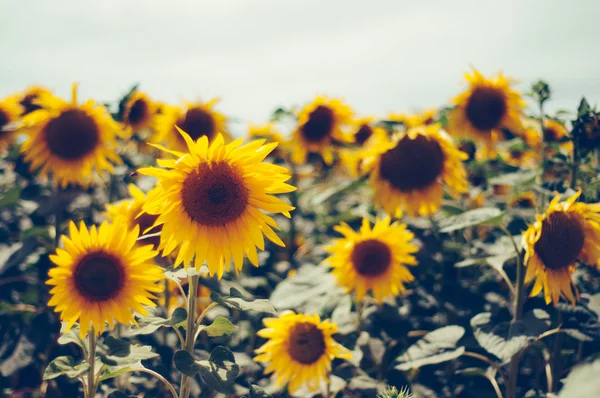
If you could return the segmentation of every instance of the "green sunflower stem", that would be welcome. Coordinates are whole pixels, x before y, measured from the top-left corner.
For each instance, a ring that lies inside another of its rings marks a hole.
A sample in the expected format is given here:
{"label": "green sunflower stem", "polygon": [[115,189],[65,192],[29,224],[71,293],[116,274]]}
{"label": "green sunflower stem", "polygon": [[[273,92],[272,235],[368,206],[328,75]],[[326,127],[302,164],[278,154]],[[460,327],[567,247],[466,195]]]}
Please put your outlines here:
{"label": "green sunflower stem", "polygon": [[[188,303],[187,308],[186,337],[185,342],[185,349],[193,358],[194,354],[195,336],[194,332],[195,328],[196,299],[196,294],[199,282],[199,275],[193,275],[189,277]],[[188,376],[182,374],[180,390],[180,398],[189,398],[190,392],[190,381]]]}
{"label": "green sunflower stem", "polygon": [[88,335],[88,339],[89,349],[88,356],[87,360],[90,367],[87,380],[87,391],[86,398],[92,398],[95,396],[97,387],[96,383],[95,374],[95,361],[97,340],[95,332],[93,328],[90,328]]}

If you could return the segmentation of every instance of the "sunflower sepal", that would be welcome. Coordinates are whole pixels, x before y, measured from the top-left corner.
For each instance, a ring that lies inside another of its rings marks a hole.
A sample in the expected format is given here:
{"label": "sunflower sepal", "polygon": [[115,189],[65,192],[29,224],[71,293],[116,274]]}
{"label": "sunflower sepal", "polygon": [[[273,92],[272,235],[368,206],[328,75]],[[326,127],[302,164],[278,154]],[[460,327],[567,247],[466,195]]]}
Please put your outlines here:
{"label": "sunflower sepal", "polygon": [[196,361],[191,354],[184,350],[180,350],[174,353],[173,361],[177,370],[189,377],[193,377],[198,373],[206,383],[212,388],[218,392],[225,394],[229,394],[233,388],[236,378],[240,372],[239,365],[236,364],[234,355],[227,347],[221,346],[217,346],[211,352],[209,359],[204,361]]}

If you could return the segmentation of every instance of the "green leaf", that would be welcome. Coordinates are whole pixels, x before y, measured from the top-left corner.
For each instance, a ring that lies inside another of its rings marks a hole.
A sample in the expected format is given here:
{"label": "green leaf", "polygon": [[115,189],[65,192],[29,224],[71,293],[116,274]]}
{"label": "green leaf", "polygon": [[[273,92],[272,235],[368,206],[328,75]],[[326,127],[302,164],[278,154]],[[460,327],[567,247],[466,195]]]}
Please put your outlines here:
{"label": "green leaf", "polygon": [[401,356],[396,359],[400,363],[394,368],[404,371],[421,367],[427,365],[441,363],[457,358],[463,354],[465,350],[464,346],[457,347],[458,342],[463,336],[466,330],[462,327],[453,325],[444,327],[428,333],[423,338],[413,345]]}
{"label": "green leaf", "polygon": [[75,378],[80,376],[86,373],[90,368],[89,364],[85,361],[75,366],[75,361],[73,357],[69,356],[59,356],[49,363],[45,371],[43,378],[45,380],[50,380],[62,375],[65,375],[70,378]]}
{"label": "green leaf", "polygon": [[253,384],[251,384],[249,388],[249,398],[273,398],[273,396],[265,391],[263,388],[257,385]]}
{"label": "green leaf", "polygon": [[128,340],[120,339],[115,338],[109,335],[105,340],[105,343],[108,347],[108,355],[110,356],[123,357],[127,357],[131,352],[131,344]]}
{"label": "green leaf", "polygon": [[580,102],[577,112],[578,117],[583,117],[589,114],[591,110],[590,106],[585,97],[583,97]]}
{"label": "green leaf", "polygon": [[159,316],[158,317],[156,308],[147,306],[148,316],[138,316],[137,321],[139,327],[131,327],[129,331],[129,336],[144,335],[151,334],[161,327],[167,327],[172,326],[177,327],[187,319],[187,311],[183,308],[176,308],[170,318],[166,319]]}
{"label": "green leaf", "polygon": [[108,366],[104,365],[98,381],[102,381],[120,376],[120,375],[132,372],[139,369],[143,369],[145,367],[139,362],[128,365]]}
{"label": "green leaf", "polygon": [[65,332],[66,327],[68,323],[66,322],[61,322],[61,329],[60,336],[58,339],[58,344],[65,345],[70,343],[74,343],[82,348],[87,351],[88,343],[86,339],[80,339],[80,328],[78,323],[74,324],[69,331],[70,332]]}
{"label": "green leaf", "polygon": [[13,207],[19,203],[22,190],[22,186],[16,185],[11,189],[6,192],[0,199],[0,210],[8,208]]}
{"label": "green leaf", "polygon": [[218,392],[225,394],[229,394],[233,387],[235,380],[239,373],[239,366],[235,363],[235,359],[233,353],[225,347],[217,346],[213,350],[208,361],[195,361],[193,357],[186,351],[182,350],[177,351],[174,356],[174,362],[177,370],[186,375],[192,377],[199,373],[203,380],[212,388]]}
{"label": "green leaf", "polygon": [[455,216],[453,216],[440,220],[439,224],[440,226],[440,231],[445,233],[473,226],[485,224],[486,225],[498,225],[502,220],[505,213],[496,208],[480,208],[471,210]]}
{"label": "green leaf", "polygon": [[223,296],[216,292],[212,291],[210,297],[212,301],[227,307],[243,311],[253,311],[275,315],[277,314],[272,304],[267,299],[255,299],[253,300],[245,298],[237,289],[231,287],[229,296]]}
{"label": "green leaf", "polygon": [[132,365],[143,360],[153,358],[159,355],[153,352],[150,346],[131,345],[129,354],[127,356],[105,355],[100,355],[101,362],[107,365],[112,366]]}
{"label": "green leaf", "polygon": [[47,227],[33,227],[23,231],[21,234],[21,240],[27,239],[30,238],[40,238],[49,239],[50,237],[49,231]]}
{"label": "green leaf", "polygon": [[529,345],[533,341],[541,334],[549,329],[550,323],[550,316],[544,311],[539,309],[535,309],[524,316],[522,321],[512,322],[498,322],[492,318],[491,313],[480,313],[471,319],[471,324],[475,338],[481,346],[488,352],[494,355],[505,363],[510,362],[513,356]]}
{"label": "green leaf", "polygon": [[500,185],[521,186],[525,186],[534,183],[539,173],[538,171],[531,171],[525,170],[512,173],[509,173],[494,177],[489,179],[488,183],[491,185]]}
{"label": "green leaf", "polygon": [[211,337],[216,337],[221,336],[225,334],[230,336],[237,327],[228,319],[220,316],[215,319],[211,325],[207,326],[202,329],[204,331]]}
{"label": "green leaf", "polygon": [[575,397],[580,398],[597,398],[600,387],[600,379],[597,374],[600,374],[600,360],[596,360],[593,362],[579,365],[575,367],[563,381],[563,387],[558,396],[558,398],[571,398]]}

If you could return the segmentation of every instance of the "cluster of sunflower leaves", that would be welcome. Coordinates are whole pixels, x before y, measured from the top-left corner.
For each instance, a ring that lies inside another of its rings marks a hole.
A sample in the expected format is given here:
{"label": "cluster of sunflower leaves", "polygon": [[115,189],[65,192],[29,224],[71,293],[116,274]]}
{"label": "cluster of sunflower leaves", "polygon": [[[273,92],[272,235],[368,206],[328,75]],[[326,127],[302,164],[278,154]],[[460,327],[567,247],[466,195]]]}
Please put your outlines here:
{"label": "cluster of sunflower leaves", "polygon": [[[498,269],[515,281],[516,254],[511,241],[497,226],[505,226],[520,243],[519,235],[535,217],[535,210],[509,208],[504,197],[492,198],[486,207],[470,210],[467,202],[445,199],[442,211],[430,218],[404,218],[420,245],[415,280],[402,296],[385,300],[382,306],[366,299],[360,311],[324,266],[319,265],[326,256],[323,246],[334,234],[333,227],[343,220],[354,227],[375,212],[363,199],[369,195],[364,179],[351,181],[327,178],[328,166],[322,164],[318,174],[303,181],[298,192],[294,236],[289,236],[289,221],[278,217],[283,241],[302,241],[292,259],[287,250],[269,243],[259,257],[260,267],[246,267],[239,276],[227,275],[222,279],[200,277],[200,283],[211,291],[211,300],[220,304],[209,315],[196,355],[202,362],[176,354],[177,336],[171,329],[182,327],[187,314],[180,308],[168,316],[158,310],[138,319],[139,327],[123,328],[99,341],[97,362],[103,367],[101,393],[113,398],[131,396],[169,396],[162,383],[144,373],[128,373],[133,369],[150,369],[176,384],[182,372],[194,377],[192,396],[212,396],[214,391],[235,396],[267,397],[271,381],[253,360],[253,351],[264,342],[255,332],[262,328],[262,318],[289,309],[308,314],[317,313],[338,325],[337,341],[352,352],[351,359],[334,361],[329,396],[374,397],[387,391],[389,386],[408,386],[417,397],[496,397],[489,380],[496,377],[506,380],[511,357],[522,354],[520,387],[527,397],[546,397],[545,357],[553,351],[555,373],[565,378],[577,363],[591,362],[565,381],[555,377],[553,391],[562,381],[569,397],[585,396],[577,387],[598,391],[596,356],[600,353],[600,280],[597,268],[578,268],[573,278],[582,293],[579,303],[547,306],[542,296],[527,299],[522,320],[511,326],[511,294]],[[90,366],[82,362],[80,347],[86,349],[88,343],[80,338],[77,326],[63,334],[58,318],[46,305],[49,295],[45,282],[55,244],[51,233],[55,218],[84,220],[90,225],[100,220],[105,203],[125,197],[137,165],[144,164],[143,154],[122,154],[123,162],[114,175],[110,189],[65,189],[57,194],[39,182],[24,162],[17,148],[0,161],[0,242],[3,248],[0,252],[0,391],[28,396],[75,397],[80,392],[79,378]],[[510,186],[513,192],[536,190],[549,196],[566,189],[560,185],[536,186],[536,174],[497,160],[485,163],[485,180],[477,189],[490,190],[495,186]],[[170,269],[165,273],[169,279],[185,279],[192,270]],[[584,187],[587,197],[598,197],[595,186]],[[317,395],[303,389],[296,396]]]}

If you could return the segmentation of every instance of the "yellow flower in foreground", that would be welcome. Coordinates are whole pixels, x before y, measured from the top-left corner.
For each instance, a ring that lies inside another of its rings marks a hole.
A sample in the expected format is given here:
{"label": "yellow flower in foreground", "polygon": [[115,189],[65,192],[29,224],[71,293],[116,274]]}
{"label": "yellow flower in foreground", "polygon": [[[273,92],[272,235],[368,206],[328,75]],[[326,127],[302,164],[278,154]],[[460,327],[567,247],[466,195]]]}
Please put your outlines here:
{"label": "yellow flower in foreground", "polygon": [[153,101],[144,93],[139,91],[135,91],[126,102],[123,114],[123,124],[131,129],[135,132],[145,129],[149,129],[151,127],[153,118],[156,113],[157,108]]}
{"label": "yellow flower in foreground", "polygon": [[406,267],[419,264],[412,254],[418,251],[417,247],[410,242],[415,237],[405,225],[397,222],[390,224],[390,217],[376,222],[372,229],[368,220],[363,218],[361,229],[357,232],[344,222],[333,228],[345,237],[336,239],[325,249],[332,255],[324,261],[333,268],[332,274],[336,277],[339,285],[345,288],[347,292],[355,290],[358,302],[370,291],[379,304],[384,298],[397,295],[405,290],[404,283],[415,279]]}
{"label": "yellow flower in foreground", "polygon": [[108,217],[112,223],[126,226],[131,232],[138,225],[142,238],[138,240],[138,244],[143,245],[151,244],[155,250],[158,249],[160,242],[160,236],[154,235],[161,232],[161,226],[154,226],[157,219],[158,215],[149,214],[143,211],[142,209],[147,200],[145,193],[131,183],[128,188],[132,199],[126,200],[116,204],[107,204],[106,208]]}
{"label": "yellow flower in foreground", "polygon": [[459,137],[469,137],[477,141],[486,143],[488,150],[491,150],[497,134],[504,128],[516,133],[522,132],[523,128],[521,121],[525,104],[520,94],[511,88],[512,82],[501,73],[495,78],[485,78],[479,71],[474,70],[472,75],[467,73],[465,77],[469,84],[468,90],[455,97],[453,101],[456,105],[455,109],[450,112],[448,119],[448,130],[451,135]]}
{"label": "yellow flower in foreground", "polygon": [[152,142],[160,143],[164,143],[168,149],[179,151],[187,151],[186,143],[177,129],[177,127],[184,131],[195,141],[202,137],[206,137],[211,144],[217,136],[217,134],[222,134],[228,141],[230,138],[226,128],[226,117],[214,109],[215,105],[220,101],[217,97],[205,103],[198,101],[199,102],[186,103],[186,108],[172,107],[164,107],[161,114],[157,115],[155,122],[156,135]]}
{"label": "yellow flower in foreground", "polygon": [[10,125],[18,120],[23,111],[23,107],[13,98],[10,97],[1,101],[0,102],[0,151],[5,150],[9,145],[13,143],[15,135],[13,127],[9,127]]}
{"label": "yellow flower in foreground", "polygon": [[277,386],[283,386],[288,383],[290,394],[296,391],[305,384],[311,391],[318,391],[321,381],[328,382],[328,374],[331,369],[331,363],[334,358],[351,358],[351,353],[333,339],[332,335],[337,333],[337,326],[327,321],[321,321],[318,315],[311,316],[289,312],[284,312],[277,318],[267,318],[263,320],[265,327],[256,334],[269,340],[265,344],[255,351],[258,355],[254,357],[256,361],[267,364],[265,373],[274,373]]}
{"label": "yellow flower in foreground", "polygon": [[135,245],[139,229],[130,232],[118,225],[112,225],[105,222],[97,229],[95,225],[88,229],[82,221],[79,228],[71,221],[69,231],[70,237],[63,236],[64,249],[59,248],[49,259],[57,266],[48,272],[50,279],[45,283],[53,286],[50,292],[52,296],[48,304],[60,313],[60,319],[67,323],[66,331],[70,330],[74,323],[79,320],[81,338],[86,335],[91,325],[98,336],[104,331],[107,322],[112,330],[115,321],[127,325],[134,321],[132,310],[146,316],[145,306],[155,306],[151,300],[156,298],[153,294],[163,290],[162,285],[157,283],[163,278],[162,270],[149,261],[158,254],[149,246],[139,247]]}
{"label": "yellow flower in foreground", "polygon": [[560,196],[554,197],[544,215],[538,215],[535,223],[529,227],[523,235],[523,244],[526,249],[525,262],[527,268],[526,283],[536,280],[530,295],[535,296],[544,290],[546,303],[551,303],[557,304],[561,296],[574,303],[578,297],[577,289],[572,285],[571,276],[574,271],[577,259],[585,264],[600,265],[600,204],[575,203],[581,193],[579,192],[563,202],[559,202]]}
{"label": "yellow flower in foreground", "polygon": [[162,225],[160,248],[163,256],[167,256],[177,248],[178,252],[175,267],[183,263],[186,268],[195,257],[195,266],[198,270],[205,260],[212,276],[217,272],[220,279],[225,269],[229,269],[232,258],[237,272],[242,268],[244,253],[254,265],[258,266],[257,248],[264,250],[263,233],[268,239],[281,246],[285,245],[271,228],[278,228],[274,219],[263,212],[282,213],[289,217],[293,207],[273,195],[295,191],[294,187],[285,183],[290,177],[289,171],[283,167],[262,161],[278,145],[274,143],[263,145],[266,140],[257,140],[241,146],[242,138],[225,146],[223,136],[219,134],[210,145],[206,135],[194,142],[187,133],[179,130],[189,149],[185,153],[168,150],[158,145],[156,146],[177,158],[159,160],[158,164],[164,168],[143,168],[138,172],[158,178],[158,186],[150,192],[143,210],[150,214],[160,215],[154,225]]}
{"label": "yellow flower in foreground", "polygon": [[308,153],[316,153],[320,154],[326,164],[331,164],[333,160],[332,141],[345,142],[352,141],[344,133],[344,127],[351,122],[353,112],[351,108],[338,99],[331,99],[324,96],[317,96],[313,102],[303,107],[299,113],[298,118],[298,126],[292,135],[292,160],[296,163],[305,163]]}
{"label": "yellow flower in foreground", "polygon": [[30,164],[30,168],[38,171],[43,178],[51,174],[58,185],[65,187],[69,184],[88,186],[93,181],[94,172],[113,171],[111,161],[118,164],[121,160],[115,151],[116,143],[115,134],[123,134],[118,125],[103,106],[98,106],[91,100],[81,105],[77,105],[77,85],[74,83],[72,91],[72,102],[70,103],[46,93],[41,93],[37,101],[43,108],[35,111],[23,118],[23,131],[30,135],[21,148],[25,158]]}
{"label": "yellow flower in foreground", "polygon": [[371,163],[371,183],[374,189],[376,203],[388,213],[400,216],[403,210],[412,216],[420,215],[429,216],[435,213],[440,207],[443,195],[443,186],[445,185],[449,193],[454,196],[467,191],[466,171],[461,161],[468,156],[457,149],[446,135],[440,129],[438,124],[410,129],[397,135],[392,139],[378,143],[377,154],[365,162]]}

